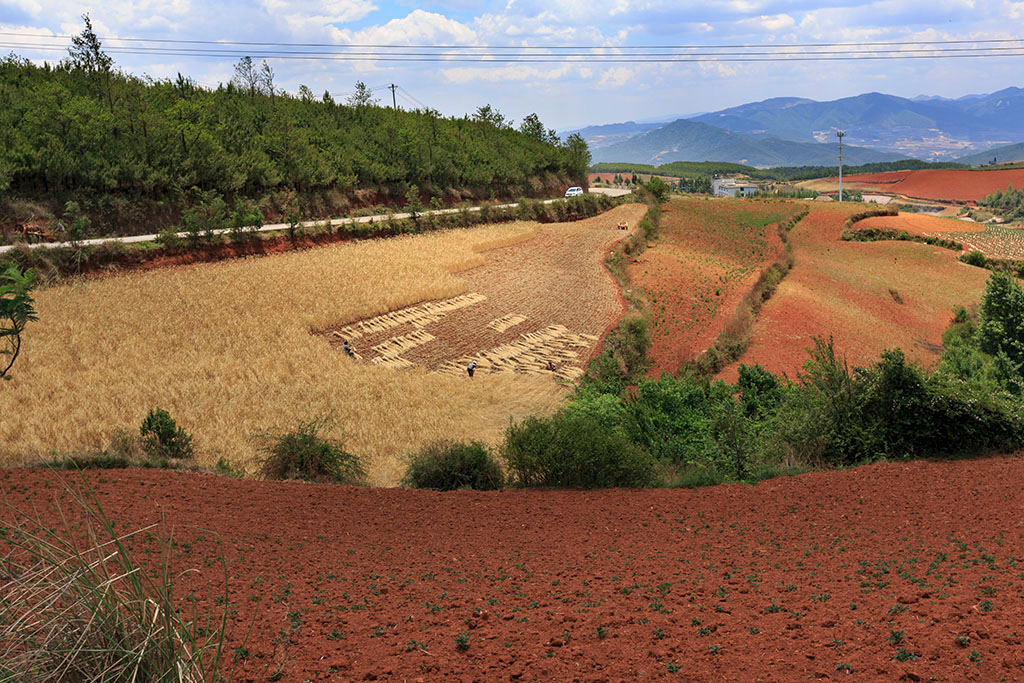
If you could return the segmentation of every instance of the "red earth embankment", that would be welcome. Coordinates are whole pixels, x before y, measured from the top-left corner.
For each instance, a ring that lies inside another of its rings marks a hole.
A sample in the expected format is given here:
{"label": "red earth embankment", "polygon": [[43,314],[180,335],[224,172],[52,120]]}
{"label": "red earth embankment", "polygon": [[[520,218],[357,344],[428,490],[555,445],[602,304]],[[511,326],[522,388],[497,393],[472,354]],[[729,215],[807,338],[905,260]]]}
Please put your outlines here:
{"label": "red earth embankment", "polygon": [[[231,632],[224,649],[236,681],[262,681],[278,671],[282,681],[421,680],[795,680],[844,678],[849,672],[873,680],[1016,680],[1024,665],[1020,626],[1024,493],[1024,456],[946,462],[901,462],[696,490],[517,491],[444,493],[265,482],[155,470],[95,471],[85,474],[119,532],[165,521],[175,534],[171,569],[195,571],[180,578],[179,597],[191,580],[201,613],[219,616],[226,608]],[[61,486],[48,471],[6,470],[0,480],[4,501],[57,523],[52,497]],[[156,563],[155,541],[142,535],[133,539],[135,555]],[[227,564],[228,599],[223,606],[224,574],[220,558]]]}

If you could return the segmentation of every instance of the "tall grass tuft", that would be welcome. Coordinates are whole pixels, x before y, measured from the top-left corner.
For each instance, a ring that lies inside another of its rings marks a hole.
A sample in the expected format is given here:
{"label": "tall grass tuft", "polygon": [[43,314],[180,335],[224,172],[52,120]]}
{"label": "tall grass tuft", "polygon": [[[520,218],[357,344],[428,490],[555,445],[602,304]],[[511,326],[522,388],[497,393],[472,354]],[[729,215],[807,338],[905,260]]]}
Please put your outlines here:
{"label": "tall grass tuft", "polygon": [[15,682],[153,681],[180,683],[218,680],[227,610],[216,619],[201,619],[194,602],[190,613],[178,612],[174,598],[175,575],[169,567],[170,537],[161,536],[161,563],[156,569],[142,566],[132,556],[131,543],[163,526],[155,524],[129,533],[118,533],[91,489],[85,483],[80,490],[68,486],[75,514],[70,515],[58,504],[62,524],[54,529],[42,519],[10,508],[0,527],[7,547],[0,565],[0,680]]}

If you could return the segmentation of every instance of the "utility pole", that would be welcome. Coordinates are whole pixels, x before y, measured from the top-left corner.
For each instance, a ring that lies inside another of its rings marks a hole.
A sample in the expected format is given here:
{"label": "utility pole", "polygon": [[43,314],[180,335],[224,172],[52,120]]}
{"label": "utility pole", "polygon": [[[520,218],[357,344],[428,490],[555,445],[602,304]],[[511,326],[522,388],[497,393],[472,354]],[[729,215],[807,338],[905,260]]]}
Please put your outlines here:
{"label": "utility pole", "polygon": [[395,94],[397,86],[395,84],[391,84],[389,87],[392,93],[393,99],[393,109],[397,109],[396,99]]}
{"label": "utility pole", "polygon": [[837,134],[839,141],[839,202],[843,202],[842,181],[842,139],[845,135],[845,131],[838,129]]}

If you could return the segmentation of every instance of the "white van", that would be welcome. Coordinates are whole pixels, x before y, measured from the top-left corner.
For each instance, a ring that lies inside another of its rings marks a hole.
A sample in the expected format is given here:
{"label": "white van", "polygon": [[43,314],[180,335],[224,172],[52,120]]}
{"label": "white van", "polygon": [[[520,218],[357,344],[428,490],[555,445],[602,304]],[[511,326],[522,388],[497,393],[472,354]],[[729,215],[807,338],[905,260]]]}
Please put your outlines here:
{"label": "white van", "polygon": [[574,187],[570,187],[566,192],[564,196],[567,198],[579,196],[583,195],[583,191],[581,187],[576,186]]}

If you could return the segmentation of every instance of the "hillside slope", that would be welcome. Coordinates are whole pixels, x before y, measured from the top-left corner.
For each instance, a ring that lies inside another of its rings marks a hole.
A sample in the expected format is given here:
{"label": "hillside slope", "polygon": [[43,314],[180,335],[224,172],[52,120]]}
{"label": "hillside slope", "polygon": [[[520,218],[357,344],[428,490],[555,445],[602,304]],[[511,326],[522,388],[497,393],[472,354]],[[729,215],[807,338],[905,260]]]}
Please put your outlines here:
{"label": "hillside slope", "polygon": [[1024,161],[1024,142],[994,148],[981,152],[962,157],[957,161],[974,166],[989,164],[993,162],[1002,163],[1017,161]]}

